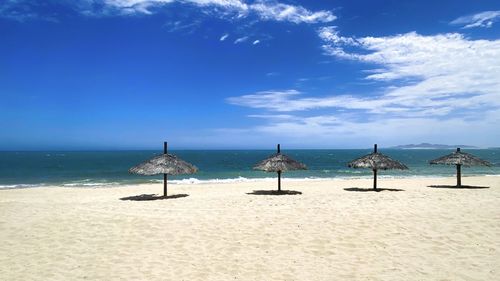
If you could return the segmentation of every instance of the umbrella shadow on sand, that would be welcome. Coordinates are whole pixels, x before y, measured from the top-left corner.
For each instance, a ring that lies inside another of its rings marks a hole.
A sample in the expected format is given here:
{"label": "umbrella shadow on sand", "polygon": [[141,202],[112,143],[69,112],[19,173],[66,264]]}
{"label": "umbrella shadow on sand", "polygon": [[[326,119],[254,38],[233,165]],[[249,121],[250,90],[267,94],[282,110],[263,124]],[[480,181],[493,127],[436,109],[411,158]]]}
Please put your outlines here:
{"label": "umbrella shadow on sand", "polygon": [[125,200],[134,201],[146,201],[159,200],[163,200],[181,198],[189,196],[188,194],[178,194],[166,196],[163,196],[155,194],[142,194],[140,195],[132,196],[120,198],[120,200],[125,201]]}
{"label": "umbrella shadow on sand", "polygon": [[307,170],[306,165],[295,160],[286,155],[282,154],[280,148],[280,144],[277,144],[277,152],[254,166],[253,169],[257,170],[261,170],[267,172],[277,172],[278,178],[278,190],[273,192],[269,191],[259,190],[247,194],[266,195],[296,195],[302,193],[295,191],[289,191],[281,190],[281,176],[284,171],[301,170]]}
{"label": "umbrella shadow on sand", "polygon": [[345,191],[358,192],[373,192],[388,191],[395,192],[404,191],[406,190],[394,188],[379,188],[375,189],[371,188],[366,188],[352,187],[350,188],[344,188]]}
{"label": "umbrella shadow on sand", "polygon": [[[164,186],[163,199],[175,198],[179,197],[173,197],[167,196],[167,179],[168,175],[192,174],[197,172],[198,168],[174,155],[168,153],[167,148],[167,142],[164,142],[164,153],[156,156],[140,164],[129,169],[129,172],[133,174],[145,175],[149,176],[154,175],[163,174],[163,180]],[[157,200],[155,199],[143,199],[146,200]]]}
{"label": "umbrella shadow on sand", "polygon": [[[378,152],[377,148],[377,144],[374,144],[374,149],[373,153],[360,157],[348,163],[348,167],[353,168],[368,168],[372,169],[374,177],[373,190],[377,192],[377,174],[379,170],[386,170],[391,169],[406,170],[409,168],[402,163],[391,158],[390,157]],[[348,190],[351,191],[369,191],[362,189],[358,190]],[[400,190],[390,190],[393,191],[402,191]],[[384,190],[389,190],[388,188]]]}
{"label": "umbrella shadow on sand", "polygon": [[485,186],[478,186],[460,185],[461,186],[453,185],[430,185],[427,187],[436,188],[440,188],[457,189],[487,189],[491,187]]}
{"label": "umbrella shadow on sand", "polygon": [[303,193],[299,191],[289,190],[254,190],[253,192],[247,193],[245,194],[252,195],[300,195]]}
{"label": "umbrella shadow on sand", "polygon": [[456,186],[462,186],[461,181],[461,172],[462,166],[468,167],[473,166],[484,166],[491,167],[492,165],[491,163],[485,160],[479,158],[473,155],[468,153],[462,152],[460,148],[457,148],[455,152],[430,161],[430,165],[436,164],[455,165],[457,172],[456,177],[457,175],[457,182]]}

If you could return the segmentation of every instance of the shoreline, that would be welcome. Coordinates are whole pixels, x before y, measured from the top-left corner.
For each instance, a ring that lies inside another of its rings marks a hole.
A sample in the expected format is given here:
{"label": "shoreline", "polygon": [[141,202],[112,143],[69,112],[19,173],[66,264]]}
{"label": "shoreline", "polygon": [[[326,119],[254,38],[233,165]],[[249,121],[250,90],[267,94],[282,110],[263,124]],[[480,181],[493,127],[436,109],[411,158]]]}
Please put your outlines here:
{"label": "shoreline", "polygon": [[[74,182],[55,184],[51,183],[31,184],[0,184],[0,190],[43,188],[52,188],[56,187],[65,188],[90,188],[110,188],[126,186],[149,185],[153,185],[163,183],[163,181],[154,179],[147,182],[139,182],[135,183],[123,182],[92,182],[85,180]],[[241,183],[249,183],[253,182],[257,183],[264,182],[271,182],[276,181],[276,177],[253,178],[237,177],[239,178],[217,179],[202,179],[192,178],[177,180],[169,180],[168,185],[201,185]],[[339,181],[348,180],[366,180],[374,178],[370,175],[364,176],[334,177],[310,177],[306,178],[290,177],[282,177],[282,181],[297,182]],[[455,176],[445,175],[411,175],[407,176],[381,175],[379,173],[378,178],[383,180],[400,179],[436,179],[455,178]],[[500,174],[462,174],[462,178],[481,177],[500,177]],[[83,181],[86,183],[81,183]]]}

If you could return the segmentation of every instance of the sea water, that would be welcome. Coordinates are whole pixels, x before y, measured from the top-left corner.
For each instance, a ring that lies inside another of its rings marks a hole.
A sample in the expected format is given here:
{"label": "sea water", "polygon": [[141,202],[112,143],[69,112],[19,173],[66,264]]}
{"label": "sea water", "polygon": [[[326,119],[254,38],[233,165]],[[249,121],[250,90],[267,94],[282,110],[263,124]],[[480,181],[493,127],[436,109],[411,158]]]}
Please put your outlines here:
{"label": "sea water", "polygon": [[[160,151],[42,151],[18,152],[0,152],[0,188],[13,188],[34,187],[51,185],[77,187],[100,187],[153,182],[161,182],[162,176],[145,176],[128,174],[129,168],[162,152]],[[270,150],[173,150],[169,152],[174,154],[198,167],[200,172],[190,175],[168,176],[172,183],[194,183],[248,181],[275,178],[275,174],[252,170],[253,165],[275,152]],[[304,179],[361,178],[371,177],[371,171],[367,169],[352,169],[347,167],[347,162],[371,152],[371,149],[327,149],[323,150],[287,150],[282,152],[307,165],[308,170],[286,172],[283,176],[289,180]],[[407,165],[410,170],[400,171],[396,170],[380,171],[379,177],[432,177],[453,176],[456,171],[455,166],[429,165],[429,161],[443,155],[450,153],[454,150],[420,149],[403,150],[399,149],[380,149],[381,152]],[[470,149],[465,151],[491,162],[494,167],[465,167],[462,171],[463,176],[480,175],[500,175],[500,149]]]}

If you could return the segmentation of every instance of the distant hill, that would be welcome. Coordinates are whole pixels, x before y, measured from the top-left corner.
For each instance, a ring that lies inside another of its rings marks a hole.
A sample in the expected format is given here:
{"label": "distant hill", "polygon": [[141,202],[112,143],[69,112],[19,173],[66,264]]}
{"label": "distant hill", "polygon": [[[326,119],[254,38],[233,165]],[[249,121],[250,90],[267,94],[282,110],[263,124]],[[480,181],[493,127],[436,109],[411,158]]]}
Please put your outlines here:
{"label": "distant hill", "polygon": [[464,148],[476,148],[478,147],[467,145],[450,145],[438,144],[423,143],[419,144],[414,144],[400,145],[391,147],[389,148],[398,149],[456,149],[457,147]]}

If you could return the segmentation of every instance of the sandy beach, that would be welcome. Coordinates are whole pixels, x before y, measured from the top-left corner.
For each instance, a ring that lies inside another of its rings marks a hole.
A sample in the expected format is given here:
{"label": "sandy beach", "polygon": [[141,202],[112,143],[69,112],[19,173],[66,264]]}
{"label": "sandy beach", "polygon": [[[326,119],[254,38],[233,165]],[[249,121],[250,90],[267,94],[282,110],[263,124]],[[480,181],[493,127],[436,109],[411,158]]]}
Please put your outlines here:
{"label": "sandy beach", "polygon": [[491,187],[484,189],[433,188],[428,185],[454,185],[454,178],[379,179],[379,187],[390,189],[379,192],[365,192],[372,184],[370,179],[314,181],[283,181],[283,189],[301,191],[302,195],[285,195],[279,196],[247,194],[257,190],[276,189],[276,182],[256,182],[217,184],[170,185],[169,194],[188,194],[174,199],[141,201],[120,199],[143,194],[158,194],[162,192],[161,184],[107,188],[66,188],[54,187],[0,190],[0,279],[5,280],[497,280],[500,275],[500,176],[463,177],[463,184]]}

